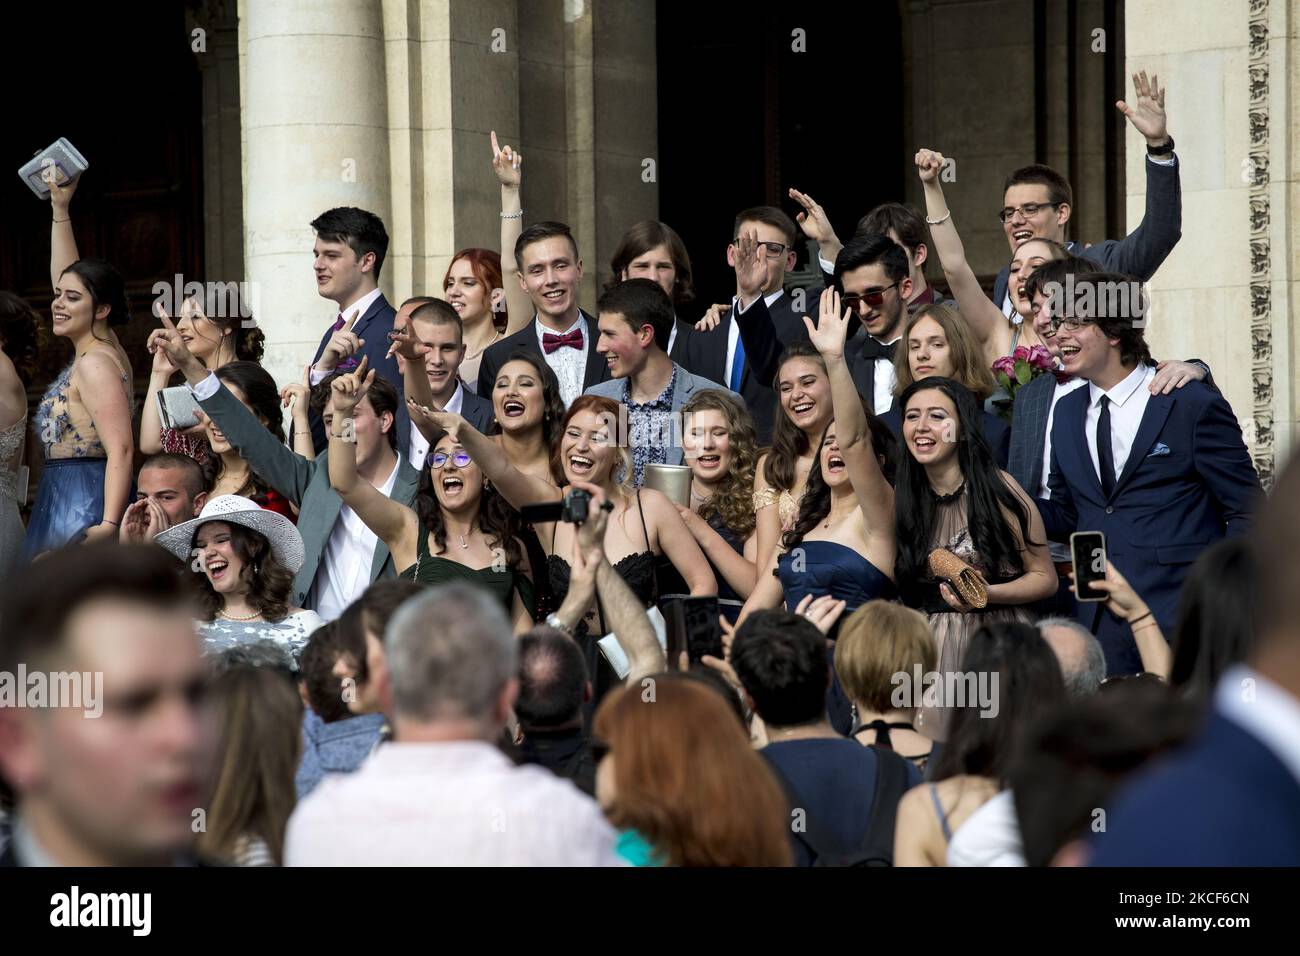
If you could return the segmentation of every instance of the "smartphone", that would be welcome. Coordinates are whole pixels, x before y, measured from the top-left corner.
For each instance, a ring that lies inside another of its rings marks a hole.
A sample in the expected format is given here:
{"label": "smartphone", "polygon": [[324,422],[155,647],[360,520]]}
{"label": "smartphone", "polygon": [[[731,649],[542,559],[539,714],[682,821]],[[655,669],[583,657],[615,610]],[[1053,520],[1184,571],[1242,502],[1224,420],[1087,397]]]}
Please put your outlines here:
{"label": "smartphone", "polygon": [[1075,582],[1076,600],[1085,602],[1106,600],[1108,595],[1104,592],[1091,587],[1092,582],[1105,579],[1107,564],[1105,537],[1102,532],[1091,531],[1073,533],[1070,538],[1071,552]]}
{"label": "smartphone", "polygon": [[165,429],[179,430],[190,428],[198,424],[197,412],[199,407],[189,387],[183,385],[162,389],[157,394],[161,424]]}
{"label": "smartphone", "polygon": [[719,659],[723,657],[718,601],[716,596],[680,598],[668,603],[666,619],[667,629],[667,650],[670,669],[674,669],[682,651],[686,651],[690,662],[697,663],[705,656],[712,656]]}

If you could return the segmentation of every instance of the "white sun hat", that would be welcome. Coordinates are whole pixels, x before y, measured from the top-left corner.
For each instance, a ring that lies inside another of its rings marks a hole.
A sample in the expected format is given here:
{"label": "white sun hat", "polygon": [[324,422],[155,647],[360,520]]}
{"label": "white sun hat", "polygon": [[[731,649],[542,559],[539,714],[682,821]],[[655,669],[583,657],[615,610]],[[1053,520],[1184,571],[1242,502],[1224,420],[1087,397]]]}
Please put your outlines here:
{"label": "white sun hat", "polygon": [[250,498],[237,495],[220,495],[208,501],[198,517],[178,524],[155,536],[155,542],[185,562],[191,558],[193,536],[201,525],[215,521],[236,524],[257,532],[269,541],[274,558],[291,573],[297,574],[305,562],[305,547],[300,533],[293,523],[282,515],[262,508]]}

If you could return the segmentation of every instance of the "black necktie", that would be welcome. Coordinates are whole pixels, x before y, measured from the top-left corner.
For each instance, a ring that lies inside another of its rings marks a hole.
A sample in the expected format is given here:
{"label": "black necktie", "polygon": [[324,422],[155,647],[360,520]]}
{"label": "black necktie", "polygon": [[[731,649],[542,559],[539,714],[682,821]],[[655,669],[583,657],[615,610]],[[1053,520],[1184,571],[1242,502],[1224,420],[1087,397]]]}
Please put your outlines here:
{"label": "black necktie", "polygon": [[869,335],[865,335],[862,355],[869,360],[874,360],[882,358],[892,362],[898,342],[887,344],[881,343]]}
{"label": "black necktie", "polygon": [[1111,418],[1109,410],[1110,399],[1104,395],[1100,399],[1100,413],[1097,425],[1096,448],[1101,483],[1104,495],[1108,499],[1112,496],[1115,485],[1115,474],[1111,438]]}

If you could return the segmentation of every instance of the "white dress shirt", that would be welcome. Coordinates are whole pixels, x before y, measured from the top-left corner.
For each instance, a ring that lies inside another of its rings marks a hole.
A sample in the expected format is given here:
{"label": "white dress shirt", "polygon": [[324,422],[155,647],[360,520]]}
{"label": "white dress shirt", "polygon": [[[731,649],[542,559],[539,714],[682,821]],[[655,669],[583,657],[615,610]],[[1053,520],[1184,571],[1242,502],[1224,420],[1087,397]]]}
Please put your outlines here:
{"label": "white dress shirt", "polygon": [[1124,379],[1106,392],[1089,382],[1090,399],[1085,418],[1085,433],[1088,447],[1099,481],[1101,476],[1096,446],[1096,439],[1100,414],[1100,399],[1104,395],[1110,399],[1111,441],[1112,457],[1116,481],[1123,472],[1151,394],[1147,387],[1155,375],[1155,367],[1140,364]]}
{"label": "white dress shirt", "polygon": [[495,747],[479,740],[432,743],[388,743],[379,747],[353,774],[327,775],[315,790],[299,802],[288,823],[284,860],[288,866],[616,866],[624,864],[614,851],[616,835],[595,802],[569,782],[538,766],[516,766]]}
{"label": "white dress shirt", "polygon": [[[410,429],[408,458],[413,468],[419,471],[423,469],[430,446],[428,441],[413,423]],[[465,388],[465,384],[459,381],[452,397],[443,407],[443,411],[456,414],[462,414]]]}
{"label": "white dress shirt", "polygon": [[[588,354],[590,349],[594,348],[591,331],[584,315],[580,313],[578,319],[567,329],[556,333],[535,319],[534,324],[538,345],[546,362],[555,373],[559,382],[561,398],[566,408],[582,393]],[[543,335],[548,334],[568,334],[576,329],[583,333],[583,344],[581,349],[562,347],[548,354],[543,347]]]}
{"label": "white dress shirt", "polygon": [[1238,724],[1263,744],[1289,771],[1300,783],[1300,701],[1276,684],[1245,665],[1235,665],[1221,677],[1214,696],[1215,706],[1222,715]]}
{"label": "white dress shirt", "polygon": [[[323,621],[335,621],[370,585],[370,573],[379,539],[349,506],[343,504],[333,526],[310,592],[311,605]],[[386,496],[391,496],[402,461],[399,453],[394,468],[382,486],[375,487]]]}
{"label": "white dress shirt", "polygon": [[[888,412],[892,406],[895,399],[894,391],[897,383],[896,371],[893,362],[879,357],[873,363],[873,399],[874,411],[876,415],[882,415]],[[901,343],[902,337],[901,333],[890,342],[880,343],[886,345]]]}
{"label": "white dress shirt", "polygon": [[[358,321],[364,316],[373,304],[382,294],[382,289],[376,288],[345,309],[341,310],[345,319],[349,319],[355,310]],[[333,372],[320,372],[313,367],[310,373],[310,382],[312,386],[318,385]],[[337,313],[330,323],[331,327],[336,321],[338,317]]]}
{"label": "white dress shirt", "polygon": [[[727,349],[724,368],[725,381],[719,383],[730,389],[733,378],[734,366],[739,338],[738,316],[744,314],[754,303],[742,308],[738,296],[733,296],[732,307],[733,320],[730,324],[728,331]],[[768,309],[785,293],[783,288],[763,297]]]}

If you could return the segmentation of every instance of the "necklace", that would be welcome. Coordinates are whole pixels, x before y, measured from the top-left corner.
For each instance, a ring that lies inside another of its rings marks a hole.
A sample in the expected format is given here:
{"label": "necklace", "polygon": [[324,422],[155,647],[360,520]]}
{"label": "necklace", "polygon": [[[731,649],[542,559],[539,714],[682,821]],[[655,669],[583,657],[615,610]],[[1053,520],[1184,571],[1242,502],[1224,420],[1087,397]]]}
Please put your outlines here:
{"label": "necklace", "polygon": [[254,613],[246,617],[240,617],[227,614],[223,608],[217,612],[219,617],[230,621],[245,622],[251,621],[262,616],[260,611]]}
{"label": "necklace", "polygon": [[692,501],[702,503],[708,500],[712,495],[704,495],[698,494],[695,490],[694,484],[692,484],[690,490],[690,494]]}
{"label": "necklace", "polygon": [[938,504],[947,504],[959,499],[964,492],[965,482],[963,481],[954,491],[948,494],[940,494],[931,487],[931,490]]}
{"label": "necklace", "polygon": [[467,541],[465,535],[461,534],[459,536],[462,549],[468,549],[469,546]]}

